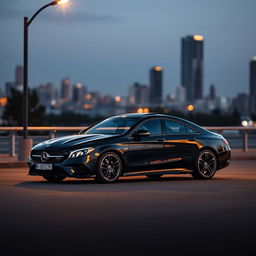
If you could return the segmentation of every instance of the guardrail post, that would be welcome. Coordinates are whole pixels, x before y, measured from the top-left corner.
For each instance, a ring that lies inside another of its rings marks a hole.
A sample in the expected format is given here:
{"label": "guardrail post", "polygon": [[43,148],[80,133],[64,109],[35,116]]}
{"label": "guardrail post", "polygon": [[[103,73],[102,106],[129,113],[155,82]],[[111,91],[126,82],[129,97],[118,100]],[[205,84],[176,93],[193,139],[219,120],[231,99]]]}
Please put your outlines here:
{"label": "guardrail post", "polygon": [[15,157],[16,153],[15,150],[16,152],[16,131],[11,131],[9,134],[9,156],[11,157]]}
{"label": "guardrail post", "polygon": [[246,152],[248,151],[248,132],[246,131],[244,131],[243,136],[243,151]]}
{"label": "guardrail post", "polygon": [[56,130],[51,130],[49,134],[50,139],[51,139],[55,138]]}

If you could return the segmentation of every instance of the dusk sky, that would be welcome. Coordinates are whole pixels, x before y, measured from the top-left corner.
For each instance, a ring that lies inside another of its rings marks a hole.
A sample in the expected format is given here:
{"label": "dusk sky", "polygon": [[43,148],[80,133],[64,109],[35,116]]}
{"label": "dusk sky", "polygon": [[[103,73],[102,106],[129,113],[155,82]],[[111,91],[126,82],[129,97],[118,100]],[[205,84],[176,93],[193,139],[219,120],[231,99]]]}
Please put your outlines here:
{"label": "dusk sky", "polygon": [[[207,94],[210,83],[214,83],[217,89],[217,94],[232,97],[239,92],[248,92],[249,84],[249,62],[252,56],[256,56],[256,0],[128,0],[70,0],[70,4],[64,7],[58,6],[48,8],[36,18],[30,27],[29,64],[29,84],[34,87],[41,83],[52,82],[59,86],[61,78],[70,77],[73,83],[80,82],[88,86],[90,90],[96,90],[114,95],[127,95],[129,85],[137,81],[148,85],[149,69],[156,64],[164,67],[164,94],[175,92],[175,87],[180,84],[180,38],[192,34],[201,34],[205,37],[204,88],[204,94]],[[22,64],[23,48],[23,16],[31,16],[35,11],[48,2],[47,0],[0,0],[0,88],[4,88],[5,81],[14,81],[14,69],[17,64]]]}

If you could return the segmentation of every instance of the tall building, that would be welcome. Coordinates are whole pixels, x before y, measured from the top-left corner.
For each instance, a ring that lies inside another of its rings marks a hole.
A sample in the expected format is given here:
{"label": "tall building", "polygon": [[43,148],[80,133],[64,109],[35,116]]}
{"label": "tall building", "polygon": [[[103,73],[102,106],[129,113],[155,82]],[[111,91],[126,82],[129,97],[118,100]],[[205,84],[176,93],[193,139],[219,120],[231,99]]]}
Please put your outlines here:
{"label": "tall building", "polygon": [[209,99],[211,100],[215,100],[216,98],[216,90],[214,85],[212,84],[211,83],[209,94]]}
{"label": "tall building", "polygon": [[255,56],[251,59],[250,64],[250,90],[249,88],[250,94],[250,114],[255,115],[256,115],[256,56]]}
{"label": "tall building", "polygon": [[11,89],[14,88],[15,88],[15,84],[12,82],[6,82],[5,85],[5,95],[6,97],[10,97],[11,95]]}
{"label": "tall building", "polygon": [[240,115],[247,116],[249,111],[249,96],[245,93],[238,93],[236,97],[233,100],[233,107],[237,109]]}
{"label": "tall building", "polygon": [[49,107],[55,104],[56,103],[57,93],[56,86],[52,83],[46,83],[48,84],[43,84],[39,85],[36,89],[40,102],[40,104],[45,105],[43,106]]}
{"label": "tall building", "polygon": [[15,81],[14,79],[15,83],[15,86],[18,87],[22,86],[23,84],[23,67],[21,66],[16,66],[15,71]]}
{"label": "tall building", "polygon": [[156,66],[150,69],[150,104],[153,106],[159,106],[162,104],[163,90],[163,71],[162,67],[158,66]]}
{"label": "tall building", "polygon": [[181,84],[185,87],[186,91],[186,99],[187,103],[192,103],[197,100],[203,98],[203,53],[204,37],[200,35],[192,35],[194,36],[189,36],[182,38],[181,43],[182,52],[181,55]]}
{"label": "tall building", "polygon": [[176,87],[176,101],[178,101],[180,103],[184,103],[185,101],[185,95],[186,97],[185,92],[185,88],[182,86],[180,85]]}
{"label": "tall building", "polygon": [[72,98],[72,89],[71,82],[69,78],[68,78],[61,80],[61,98],[63,102],[70,102]]}
{"label": "tall building", "polygon": [[140,83],[135,83],[130,87],[129,94],[129,102],[131,105],[138,106],[145,106],[148,104],[149,96],[149,90],[148,86],[139,84]]}
{"label": "tall building", "polygon": [[73,85],[73,102],[76,103],[82,103],[84,98],[85,93],[86,95],[87,89],[86,91],[86,86],[82,85],[84,84],[78,83]]}

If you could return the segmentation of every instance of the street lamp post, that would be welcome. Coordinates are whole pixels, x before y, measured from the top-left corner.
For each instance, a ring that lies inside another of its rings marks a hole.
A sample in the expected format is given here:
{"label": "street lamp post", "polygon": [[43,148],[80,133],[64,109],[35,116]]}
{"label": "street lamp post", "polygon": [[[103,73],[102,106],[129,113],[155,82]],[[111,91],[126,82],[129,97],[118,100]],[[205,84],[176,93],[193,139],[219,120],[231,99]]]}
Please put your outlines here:
{"label": "street lamp post", "polygon": [[69,1],[70,0],[58,0],[49,3],[40,8],[31,18],[30,21],[28,17],[24,17],[24,47],[23,52],[24,50],[23,63],[24,67],[23,68],[23,139],[20,141],[19,148],[18,160],[22,161],[27,160],[28,157],[30,153],[32,146],[32,139],[28,139],[28,30],[29,26],[39,13],[49,6],[54,6],[59,4],[63,4]]}

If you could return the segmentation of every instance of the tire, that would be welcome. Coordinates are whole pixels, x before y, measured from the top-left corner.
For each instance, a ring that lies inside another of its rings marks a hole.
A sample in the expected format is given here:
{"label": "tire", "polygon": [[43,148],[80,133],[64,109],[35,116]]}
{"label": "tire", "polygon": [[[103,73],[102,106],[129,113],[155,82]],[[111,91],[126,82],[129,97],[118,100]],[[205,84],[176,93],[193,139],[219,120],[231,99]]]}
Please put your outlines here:
{"label": "tire", "polygon": [[112,152],[105,152],[100,158],[98,162],[96,177],[96,180],[103,183],[112,183],[116,182],[119,178],[122,172],[123,166],[122,162],[120,158],[116,153]]}
{"label": "tire", "polygon": [[150,175],[146,175],[149,179],[156,180],[160,179],[162,176],[162,174],[152,174]]}
{"label": "tire", "polygon": [[66,177],[62,176],[52,175],[43,175],[43,178],[52,183],[58,183],[64,180]]}
{"label": "tire", "polygon": [[195,166],[192,175],[195,179],[210,179],[215,175],[217,168],[217,159],[215,153],[212,151],[207,149],[201,151],[196,158],[194,166]]}

